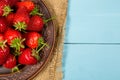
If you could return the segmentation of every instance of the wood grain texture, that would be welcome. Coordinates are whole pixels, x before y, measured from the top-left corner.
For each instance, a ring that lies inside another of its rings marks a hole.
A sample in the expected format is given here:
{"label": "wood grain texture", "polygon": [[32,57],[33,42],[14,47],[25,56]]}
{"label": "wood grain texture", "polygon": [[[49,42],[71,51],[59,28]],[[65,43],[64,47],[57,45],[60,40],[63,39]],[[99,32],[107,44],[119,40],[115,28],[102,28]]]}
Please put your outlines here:
{"label": "wood grain texture", "polygon": [[41,70],[43,71],[41,72],[33,79],[36,80],[62,80],[62,75],[63,77],[62,72],[62,66],[61,68],[62,64],[62,52],[63,46],[64,34],[64,30],[65,26],[64,28],[65,24],[64,26],[66,20],[67,4],[68,3],[67,0],[43,0],[47,5],[47,6],[52,14],[52,16],[55,16],[56,18],[55,20],[57,25],[59,26],[56,28],[57,33],[58,33],[57,35],[56,46],[55,48],[53,57],[50,62],[44,69],[45,70]]}
{"label": "wood grain texture", "polygon": [[111,1],[109,0],[69,0],[68,21],[67,19],[67,23],[68,22],[66,27],[67,29],[66,43],[120,43],[120,35],[119,37],[120,31],[120,1],[118,0]]}

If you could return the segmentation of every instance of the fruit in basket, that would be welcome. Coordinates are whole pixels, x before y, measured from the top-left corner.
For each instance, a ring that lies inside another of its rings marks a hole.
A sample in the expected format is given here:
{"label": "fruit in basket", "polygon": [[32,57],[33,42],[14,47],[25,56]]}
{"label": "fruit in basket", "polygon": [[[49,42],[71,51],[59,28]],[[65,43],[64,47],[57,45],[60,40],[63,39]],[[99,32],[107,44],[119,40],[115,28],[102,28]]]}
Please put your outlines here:
{"label": "fruit in basket", "polygon": [[41,34],[40,34],[37,32],[28,32],[25,37],[26,37],[26,41],[25,42],[28,47],[34,49],[32,48],[37,48],[39,46],[40,42],[40,38],[42,38]]}
{"label": "fruit in basket", "polygon": [[0,65],[4,64],[7,59],[7,58],[9,54],[10,49],[7,45],[6,47],[2,48],[4,49],[0,48]]}
{"label": "fruit in basket", "polygon": [[0,16],[6,16],[12,11],[13,11],[8,3],[4,1],[0,1]]}
{"label": "fruit in basket", "polygon": [[[37,59],[39,60],[39,56],[38,53],[35,53],[31,50],[33,49],[28,48],[24,50],[23,50],[19,57],[18,56],[18,61],[20,64],[29,65],[36,64],[37,63]],[[36,58],[34,57],[38,57]]]}
{"label": "fruit in basket", "polygon": [[4,17],[0,17],[0,33],[6,32],[4,31],[8,28],[7,27],[6,21]]}
{"label": "fruit in basket", "polygon": [[15,4],[19,1],[21,0],[0,0],[6,2],[8,4],[12,7],[16,5]]}
{"label": "fruit in basket", "polygon": [[29,22],[29,13],[27,12],[26,7],[20,7],[15,14],[13,20],[13,25],[14,23],[13,27],[14,26],[16,30],[23,31],[21,30],[26,30],[27,26]]}
{"label": "fruit in basket", "polygon": [[14,55],[10,54],[9,55],[6,61],[3,65],[6,69],[7,68],[11,69],[15,67],[17,63],[17,61]]}
{"label": "fruit in basket", "polygon": [[15,15],[14,13],[10,13],[6,18],[7,22],[7,25],[10,27],[14,26],[13,25],[14,14]]}
{"label": "fruit in basket", "polygon": [[20,8],[22,7],[26,7],[28,12],[31,12],[35,7],[34,3],[31,1],[24,1],[22,2],[17,2],[17,7]]}
{"label": "fruit in basket", "polygon": [[6,61],[9,54],[10,50],[9,46],[6,45],[6,42],[4,38],[3,34],[0,34],[0,65],[4,64],[5,60]]}
{"label": "fruit in basket", "polygon": [[27,30],[32,31],[41,31],[44,25],[43,19],[39,16],[37,15],[33,16],[32,16],[28,25]]}
{"label": "fruit in basket", "polygon": [[[31,65],[35,64],[40,61],[41,57],[40,55],[40,51],[47,45],[44,40],[44,36],[43,38],[41,31],[42,32],[45,23],[46,23],[44,19],[42,18],[44,17],[40,12],[39,14],[39,10],[33,2],[29,0],[20,1],[18,0],[1,0],[0,3],[0,65],[1,65],[6,68],[14,70],[14,68],[18,70],[18,66],[16,65]],[[51,20],[50,18],[49,20],[45,20],[47,21]]]}

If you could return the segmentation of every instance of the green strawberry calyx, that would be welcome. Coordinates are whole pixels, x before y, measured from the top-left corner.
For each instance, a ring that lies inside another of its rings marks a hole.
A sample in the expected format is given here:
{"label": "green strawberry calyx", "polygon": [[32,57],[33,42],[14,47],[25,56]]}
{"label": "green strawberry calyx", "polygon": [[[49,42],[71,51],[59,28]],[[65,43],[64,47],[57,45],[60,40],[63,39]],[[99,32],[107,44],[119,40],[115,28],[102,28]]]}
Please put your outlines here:
{"label": "green strawberry calyx", "polygon": [[28,25],[24,22],[18,22],[13,25],[15,28],[15,30],[24,31],[26,30],[27,26]]}
{"label": "green strawberry calyx", "polygon": [[40,59],[39,51],[40,52],[45,46],[49,46],[44,42],[43,38],[39,38],[38,40],[38,44],[39,44],[37,48],[36,49],[32,49],[32,56],[36,58],[38,62]]}
{"label": "green strawberry calyx", "polygon": [[15,49],[15,52],[20,52],[21,47],[22,48],[26,48],[25,47],[23,44],[23,43],[25,40],[26,39],[16,38],[14,39],[13,39],[11,44],[10,47]]}
{"label": "green strawberry calyx", "polygon": [[40,59],[39,53],[34,49],[32,49],[32,56],[36,58],[34,59],[37,59],[38,62]]}
{"label": "green strawberry calyx", "polygon": [[6,46],[6,44],[7,40],[3,41],[0,42],[0,46],[4,51],[4,49]]}
{"label": "green strawberry calyx", "polygon": [[4,7],[3,10],[3,15],[1,16],[6,16],[14,10],[12,9],[11,9],[9,5],[8,5]]}
{"label": "green strawberry calyx", "polygon": [[38,8],[36,6],[30,13],[30,15],[35,16],[33,15],[37,15],[41,16],[44,15],[40,13]]}
{"label": "green strawberry calyx", "polygon": [[19,68],[18,67],[22,64],[19,64],[13,68],[12,69],[12,73],[16,72],[20,72]]}

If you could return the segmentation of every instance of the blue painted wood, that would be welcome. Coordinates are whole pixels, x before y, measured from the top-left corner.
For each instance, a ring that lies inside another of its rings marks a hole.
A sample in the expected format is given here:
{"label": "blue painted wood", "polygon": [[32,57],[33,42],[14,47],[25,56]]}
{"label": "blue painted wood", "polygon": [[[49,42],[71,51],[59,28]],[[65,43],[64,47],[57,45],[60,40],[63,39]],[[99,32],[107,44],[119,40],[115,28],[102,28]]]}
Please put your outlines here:
{"label": "blue painted wood", "polygon": [[120,43],[120,0],[69,0],[69,5],[68,16],[67,23],[66,28],[67,26],[66,35],[65,43]]}
{"label": "blue painted wood", "polygon": [[69,44],[64,46],[64,53],[63,64],[64,76],[63,80],[120,80],[120,45],[86,45],[88,44],[84,45],[77,45],[79,44],[75,45]]}

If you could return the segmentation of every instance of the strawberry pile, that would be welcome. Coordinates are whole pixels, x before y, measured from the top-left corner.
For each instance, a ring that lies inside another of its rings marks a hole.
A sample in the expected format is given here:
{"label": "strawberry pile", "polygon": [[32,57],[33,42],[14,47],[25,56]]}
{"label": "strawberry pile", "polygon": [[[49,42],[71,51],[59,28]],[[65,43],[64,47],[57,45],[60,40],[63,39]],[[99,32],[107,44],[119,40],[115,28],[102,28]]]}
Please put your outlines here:
{"label": "strawberry pile", "polygon": [[14,70],[18,70],[18,66],[21,65],[31,65],[36,64],[39,60],[40,62],[40,56],[39,52],[47,45],[44,41],[43,37],[41,33],[42,30],[44,25],[48,20],[44,21],[41,13],[39,13],[39,10],[33,2],[29,0],[20,1],[18,0],[0,0],[0,65],[6,68]]}

